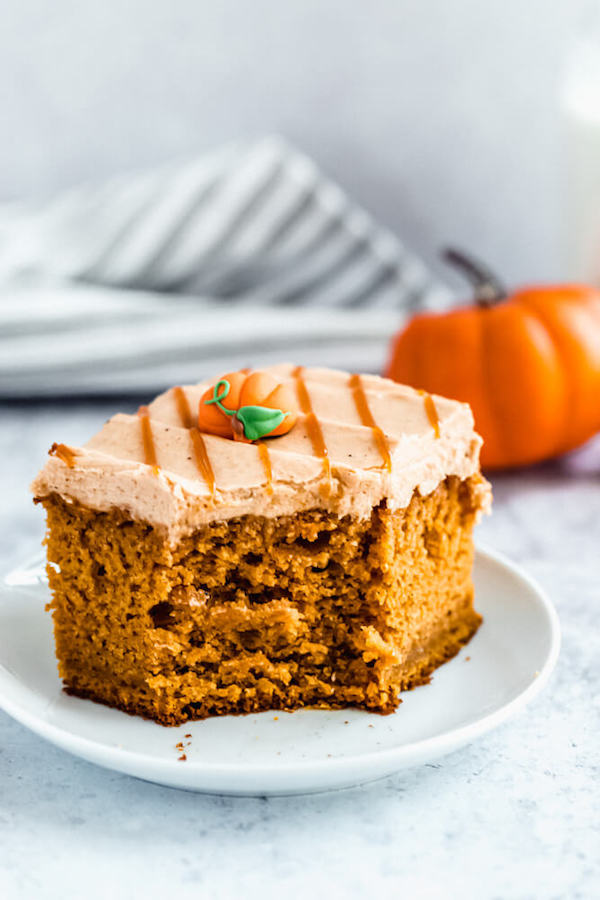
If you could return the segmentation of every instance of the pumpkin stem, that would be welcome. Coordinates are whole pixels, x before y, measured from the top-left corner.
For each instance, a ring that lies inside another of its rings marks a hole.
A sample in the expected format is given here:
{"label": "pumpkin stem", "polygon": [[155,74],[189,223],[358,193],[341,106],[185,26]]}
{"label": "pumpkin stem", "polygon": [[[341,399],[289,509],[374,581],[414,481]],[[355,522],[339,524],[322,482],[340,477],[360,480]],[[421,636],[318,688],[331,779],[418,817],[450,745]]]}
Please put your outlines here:
{"label": "pumpkin stem", "polygon": [[487,266],[460,251],[453,248],[448,248],[443,251],[443,259],[450,264],[458,268],[474,287],[474,300],[478,306],[486,308],[492,306],[506,298],[507,292],[502,283]]}

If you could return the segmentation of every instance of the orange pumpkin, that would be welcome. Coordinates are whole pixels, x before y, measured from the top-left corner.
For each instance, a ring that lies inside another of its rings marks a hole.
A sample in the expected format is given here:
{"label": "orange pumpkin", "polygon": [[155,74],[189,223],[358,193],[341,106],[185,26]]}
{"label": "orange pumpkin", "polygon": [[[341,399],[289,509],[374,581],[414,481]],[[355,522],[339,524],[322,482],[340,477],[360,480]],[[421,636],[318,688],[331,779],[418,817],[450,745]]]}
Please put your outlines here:
{"label": "orange pumpkin", "polygon": [[201,431],[233,439],[250,442],[266,436],[272,437],[288,433],[296,422],[298,411],[294,395],[290,388],[266,372],[256,371],[248,374],[245,370],[224,375],[202,395],[199,405],[198,426]]}
{"label": "orange pumpkin", "polygon": [[444,313],[416,315],[394,339],[387,375],[397,381],[470,403],[478,432],[483,436],[482,464],[490,469],[522,465],[547,459],[577,447],[600,430],[600,290],[574,284],[549,287],[527,287],[508,296],[494,277],[485,269],[456,251],[448,251],[445,259],[459,266],[475,286],[475,305]]}
{"label": "orange pumpkin", "polygon": [[217,383],[226,382],[229,386],[229,390],[222,398],[218,406],[216,402],[211,403],[216,385],[208,389],[202,396],[199,404],[198,421],[198,427],[200,431],[229,438],[233,437],[231,422],[229,417],[221,410],[220,405],[230,410],[233,415],[239,406],[240,395],[241,389],[247,377],[247,373],[240,371],[224,375]]}

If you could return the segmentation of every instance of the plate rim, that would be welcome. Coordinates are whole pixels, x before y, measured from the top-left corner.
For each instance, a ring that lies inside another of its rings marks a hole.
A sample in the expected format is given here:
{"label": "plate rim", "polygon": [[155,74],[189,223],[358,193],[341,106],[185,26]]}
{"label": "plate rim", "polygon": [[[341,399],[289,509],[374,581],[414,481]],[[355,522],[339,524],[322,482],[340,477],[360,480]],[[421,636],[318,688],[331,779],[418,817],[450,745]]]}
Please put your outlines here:
{"label": "plate rim", "polygon": [[[544,662],[525,689],[495,710],[471,722],[423,739],[385,749],[377,749],[340,757],[262,764],[216,763],[187,759],[185,773],[200,775],[205,783],[234,775],[247,777],[268,775],[273,780],[293,773],[302,778],[343,770],[360,768],[365,774],[365,781],[372,769],[393,771],[418,763],[419,758],[430,759],[442,756],[496,728],[525,707],[544,689],[554,669],[560,653],[561,633],[558,613],[544,590],[532,576],[502,553],[476,542],[476,555],[499,565],[526,583],[546,616],[550,635],[550,646]],[[143,768],[150,766],[159,774],[182,772],[176,761],[100,742],[47,721],[6,695],[4,688],[11,678],[24,691],[30,690],[0,662],[0,709],[34,733],[71,754],[116,771],[125,772],[123,765],[128,764],[127,774],[134,774],[130,767]],[[191,776],[185,782],[195,781]],[[4,579],[2,589],[6,590]]]}

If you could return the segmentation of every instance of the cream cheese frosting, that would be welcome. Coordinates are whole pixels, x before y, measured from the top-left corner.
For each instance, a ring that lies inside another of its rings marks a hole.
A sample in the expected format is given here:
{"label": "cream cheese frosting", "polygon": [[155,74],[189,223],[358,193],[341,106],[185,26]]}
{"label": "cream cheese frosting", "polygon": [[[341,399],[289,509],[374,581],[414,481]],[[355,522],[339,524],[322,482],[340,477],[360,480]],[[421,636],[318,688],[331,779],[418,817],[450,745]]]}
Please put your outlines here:
{"label": "cream cheese frosting", "polygon": [[[365,518],[384,499],[392,510],[406,507],[415,491],[427,496],[449,474],[464,479],[478,472],[481,440],[475,431],[470,406],[438,396],[432,397],[375,375],[353,376],[337,370],[318,368],[301,369],[286,363],[264,369],[297,390],[299,377],[304,383],[324,441],[329,467],[316,449],[309,414],[301,413],[294,428],[283,436],[264,439],[261,446],[207,434],[200,436],[202,461],[199,457],[198,433],[182,420],[181,392],[195,421],[200,397],[217,379],[163,392],[148,406],[146,416],[117,414],[83,447],[65,447],[51,455],[30,488],[37,499],[54,494],[101,512],[116,508],[165,532],[172,544],[209,522],[248,514],[275,517],[315,508]],[[354,390],[358,383],[368,410],[370,425],[365,424]],[[480,502],[484,510],[489,504],[489,486],[482,480]],[[153,457],[148,458],[148,433]]]}

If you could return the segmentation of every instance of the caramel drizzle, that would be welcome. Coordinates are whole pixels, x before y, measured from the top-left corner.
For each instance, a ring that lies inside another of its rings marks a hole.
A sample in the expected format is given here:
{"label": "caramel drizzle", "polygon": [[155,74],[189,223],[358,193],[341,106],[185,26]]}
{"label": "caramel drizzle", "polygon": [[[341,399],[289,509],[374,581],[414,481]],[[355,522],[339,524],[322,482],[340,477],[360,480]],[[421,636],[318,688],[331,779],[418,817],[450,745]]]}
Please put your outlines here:
{"label": "caramel drizzle", "polygon": [[304,366],[298,366],[293,370],[292,375],[296,381],[296,390],[301,411],[306,417],[306,426],[308,435],[311,441],[314,453],[323,460],[323,471],[329,482],[329,490],[331,487],[331,469],[327,446],[325,443],[321,426],[313,410],[309,394],[304,380],[302,376],[304,370]]}
{"label": "caramel drizzle", "polygon": [[186,394],[181,386],[174,386],[173,391],[177,410],[183,426],[188,429],[194,428],[194,421]]}
{"label": "caramel drizzle", "polygon": [[156,454],[156,450],[153,436],[149,411],[147,406],[139,406],[138,414],[140,421],[142,438],[144,453],[144,460],[147,465],[151,466],[155,475],[158,475],[159,467]]}
{"label": "caramel drizzle", "polygon": [[215,494],[215,484],[216,484],[214,472],[210,461],[203,436],[197,427],[194,426],[189,429],[197,467],[208,487],[212,498]]}
{"label": "caramel drizzle", "polygon": [[67,445],[60,443],[53,443],[48,453],[52,456],[56,456],[58,458],[70,468],[74,467],[75,463],[75,453]]}
{"label": "caramel drizzle", "polygon": [[173,391],[177,410],[183,427],[189,430],[197,468],[207,485],[213,498],[215,494],[216,481],[203,436],[195,424],[186,394],[181,386],[174,386]]}
{"label": "caramel drizzle", "polygon": [[370,408],[368,404],[368,400],[359,374],[354,374],[350,376],[349,385],[352,391],[356,408],[362,424],[367,427],[371,428],[374,438],[383,461],[384,466],[388,472],[392,472],[392,462],[386,438],[384,433],[381,428],[377,425]]}
{"label": "caramel drizzle", "polygon": [[259,456],[263,466],[266,478],[266,486],[267,492],[271,495],[273,494],[272,475],[272,470],[270,458],[267,446],[262,441],[257,444]]}
{"label": "caramel drizzle", "polygon": [[439,417],[437,411],[433,398],[430,394],[423,390],[418,390],[419,394],[424,397],[424,407],[429,422],[433,429],[436,438],[440,437]]}

